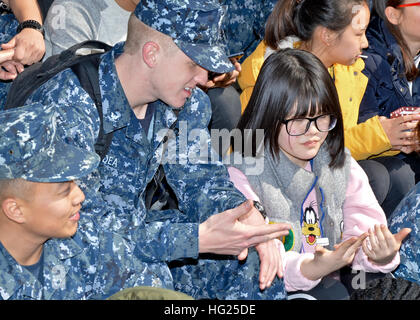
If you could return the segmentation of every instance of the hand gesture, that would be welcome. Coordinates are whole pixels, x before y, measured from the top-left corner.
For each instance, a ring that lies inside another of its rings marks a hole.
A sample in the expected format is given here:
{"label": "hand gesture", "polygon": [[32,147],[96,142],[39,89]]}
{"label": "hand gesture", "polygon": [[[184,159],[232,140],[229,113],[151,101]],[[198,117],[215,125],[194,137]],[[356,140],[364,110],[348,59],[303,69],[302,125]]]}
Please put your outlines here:
{"label": "hand gesture", "polygon": [[393,149],[401,151],[408,154],[419,149],[419,143],[418,138],[414,129],[416,128],[417,124],[420,119],[420,114],[412,114],[391,119],[381,116],[379,120],[391,144]]}
{"label": "hand gesture", "polygon": [[[270,240],[270,241],[258,244],[255,247],[259,255],[260,261],[260,289],[263,290],[268,287],[270,287],[276,275],[280,278],[283,276],[283,266],[281,258],[280,252],[276,244],[275,240]],[[266,223],[264,219],[258,210],[254,208],[248,213],[242,216],[239,220],[242,223],[250,225],[259,226],[265,225]],[[239,261],[245,259],[247,255],[247,250],[244,250],[238,257]],[[282,224],[287,227],[291,229],[291,226],[287,224]]]}
{"label": "hand gesture", "polygon": [[12,60],[13,57],[15,52],[14,51],[13,49],[8,49],[6,50],[1,50],[0,53],[0,63],[6,62],[7,61]]}
{"label": "hand gesture", "polygon": [[408,228],[404,228],[400,230],[397,234],[393,235],[385,225],[375,225],[374,230],[372,229],[369,230],[369,237],[364,241],[362,246],[364,253],[368,256],[369,260],[379,265],[385,265],[391,262],[397,253],[400,247],[403,240],[412,230]]}
{"label": "hand gesture", "polygon": [[277,240],[270,240],[270,241],[263,243],[258,244],[256,247],[260,260],[260,275],[259,279],[260,283],[260,289],[263,290],[266,288],[270,287],[276,275],[280,278],[284,277],[283,276],[283,263],[281,257],[280,251],[275,241]]}
{"label": "hand gesture", "polygon": [[308,259],[302,262],[301,267],[301,273],[308,279],[315,281],[349,264],[353,261],[356,252],[368,234],[365,233],[358,237],[353,237],[334,246],[335,250],[332,251],[320,246],[316,246],[313,259]]}
{"label": "hand gesture", "polygon": [[7,43],[1,45],[2,50],[8,50],[13,49],[14,53],[13,60],[22,64],[23,65],[30,65],[41,60],[45,52],[45,44],[44,39],[42,33],[34,29],[26,28],[16,35]]}
{"label": "hand gesture", "polygon": [[203,89],[207,90],[211,88],[219,87],[223,88],[227,87],[235,82],[241,71],[241,66],[239,62],[238,63],[236,59],[232,58],[231,57],[230,61],[234,64],[235,68],[233,71],[226,73],[213,75],[212,77],[210,73],[209,74],[209,80],[206,84]]}
{"label": "hand gesture", "polygon": [[20,73],[24,70],[24,66],[21,64],[12,60],[11,60],[1,63],[0,64],[0,79],[3,80],[14,80],[17,76]]}
{"label": "hand gesture", "polygon": [[[246,249],[268,241],[288,234],[290,227],[288,224],[275,224],[269,225],[265,224],[256,226],[254,225],[248,225],[239,221],[241,217],[251,213],[252,210],[256,210],[252,205],[250,199],[239,206],[235,208],[214,215],[210,217],[204,222],[199,225],[199,253],[212,253],[226,255],[240,255]],[[240,257],[245,259],[247,255]]]}

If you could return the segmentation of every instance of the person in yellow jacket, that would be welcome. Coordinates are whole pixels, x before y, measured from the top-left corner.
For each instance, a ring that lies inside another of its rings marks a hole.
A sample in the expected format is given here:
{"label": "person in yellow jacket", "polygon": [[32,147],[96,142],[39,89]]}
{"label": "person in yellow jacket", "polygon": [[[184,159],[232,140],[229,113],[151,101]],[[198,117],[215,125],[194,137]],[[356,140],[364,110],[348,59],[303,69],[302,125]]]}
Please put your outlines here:
{"label": "person in yellow jacket", "polygon": [[[345,144],[355,159],[361,161],[360,165],[365,169],[373,189],[386,214],[389,215],[408,191],[414,187],[414,172],[402,160],[395,157],[400,151],[411,152],[416,140],[411,140],[413,133],[405,131],[414,127],[412,120],[420,120],[420,116],[411,115],[395,119],[375,116],[362,123],[358,123],[359,107],[369,79],[361,72],[366,66],[360,54],[368,45],[365,33],[371,15],[366,0],[353,0],[349,1],[339,0],[320,1],[300,0],[284,0],[278,2],[267,21],[265,37],[255,50],[242,64],[242,70],[237,80],[242,90],[241,99],[242,111],[246,108],[261,67],[265,59],[274,51],[286,48],[306,49],[316,55],[329,70],[336,86],[343,115],[345,134]],[[389,166],[368,160],[379,156],[388,158]]]}

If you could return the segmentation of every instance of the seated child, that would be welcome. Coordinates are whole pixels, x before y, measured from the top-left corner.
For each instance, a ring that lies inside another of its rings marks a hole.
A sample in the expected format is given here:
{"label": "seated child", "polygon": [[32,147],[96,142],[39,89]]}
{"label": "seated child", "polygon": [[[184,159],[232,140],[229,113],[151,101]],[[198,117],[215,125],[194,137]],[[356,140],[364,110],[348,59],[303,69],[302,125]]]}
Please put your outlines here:
{"label": "seated child", "polygon": [[138,286],[151,286],[172,289],[172,282],[169,271],[161,273],[168,268],[160,263],[146,263],[136,258],[136,251],[140,249],[128,242],[120,235],[102,230],[84,215],[81,206],[85,198],[75,181],[93,171],[99,163],[99,155],[74,147],[61,140],[56,132],[57,113],[54,107],[47,107],[37,103],[0,113],[0,300],[15,299],[104,299],[123,289]]}
{"label": "seated child", "polygon": [[[283,243],[286,249],[284,279],[287,291],[309,290],[320,284],[321,279],[351,263],[354,269],[370,272],[390,272],[399,265],[398,249],[410,229],[405,228],[395,235],[388,231],[386,218],[371,189],[366,175],[344,146],[343,121],[336,89],[328,71],[319,59],[307,51],[286,49],[273,54],[264,62],[248,105],[238,124],[244,150],[240,150],[237,143],[233,143],[233,167],[228,168],[231,178],[237,188],[249,199],[261,201],[270,221],[291,223],[292,228]],[[265,130],[261,141],[256,141],[257,130]]]}

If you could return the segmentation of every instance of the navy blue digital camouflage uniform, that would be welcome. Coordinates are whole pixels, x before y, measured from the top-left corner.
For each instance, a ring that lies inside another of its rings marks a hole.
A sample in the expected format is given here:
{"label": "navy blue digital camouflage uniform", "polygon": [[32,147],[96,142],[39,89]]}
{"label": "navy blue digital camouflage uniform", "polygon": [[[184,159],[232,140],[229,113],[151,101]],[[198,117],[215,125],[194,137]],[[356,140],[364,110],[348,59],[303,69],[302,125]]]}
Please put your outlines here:
{"label": "navy blue digital camouflage uniform", "polygon": [[[73,238],[61,239],[50,239],[44,244],[43,253],[43,267],[42,282],[28,270],[20,265],[16,261],[0,243],[0,300],[40,300],[68,300],[105,299],[122,289],[143,286],[161,287],[173,290],[171,275],[167,273],[162,275],[162,267],[157,263],[146,263],[136,259],[136,252],[125,238],[117,233],[104,231],[94,224],[92,220],[85,218],[81,218],[78,230]],[[80,214],[85,215],[83,209]]]}
{"label": "navy blue digital camouflage uniform", "polygon": [[[18,26],[18,22],[13,14],[4,14],[0,16],[0,44],[6,43],[10,41],[16,34],[16,30]],[[11,83],[10,81],[4,81],[0,80],[0,110],[2,110],[6,100],[8,91],[9,91]]]}
{"label": "navy blue digital camouflage uniform", "polygon": [[[140,286],[149,286],[172,289],[172,278],[164,263],[151,263],[142,261],[135,257],[142,255],[137,250],[142,250],[141,246],[136,246],[121,235],[101,229],[82,209],[76,234],[72,238],[59,239],[55,238],[47,240],[43,246],[40,275],[36,275],[16,262],[0,241],[0,300],[19,299],[104,299],[125,288]],[[20,178],[35,182],[59,182],[76,180],[90,173],[100,162],[97,154],[66,143],[61,139],[56,124],[59,108],[52,105],[46,107],[38,103],[0,113],[0,179],[15,179]],[[102,201],[96,201],[95,206],[99,212],[106,210]]]}
{"label": "navy blue digital camouflage uniform", "polygon": [[[105,134],[114,131],[111,147],[98,170],[82,180],[81,186],[86,195],[85,207],[102,226],[128,235],[142,247],[137,253],[142,261],[156,262],[189,259],[189,265],[173,269],[175,288],[197,298],[242,299],[281,299],[286,296],[282,280],[274,281],[272,287],[264,291],[259,290],[259,260],[256,251],[251,249],[246,263],[241,263],[234,257],[220,257],[210,260],[198,259],[198,225],[212,215],[240,205],[245,199],[229,180],[226,168],[211,153],[209,134],[207,128],[211,115],[210,103],[207,94],[196,88],[178,116],[178,125],[168,143],[168,157],[162,158],[164,136],[176,118],[171,108],[159,100],[147,106],[154,109],[150,142],[130,107],[116,72],[114,61],[123,51],[123,42],[102,56],[99,68],[99,80],[103,106]],[[173,40],[185,53],[202,66],[211,65],[209,69],[216,72],[226,72],[232,65],[214,42],[206,54],[193,41],[209,41],[217,35],[199,34],[205,31],[214,32],[214,25],[209,25],[205,17],[220,13],[220,8],[212,1],[140,1],[135,13],[153,27],[164,33],[170,33],[172,28],[165,29],[165,21],[158,17],[166,12],[174,19],[181,19],[189,25],[187,29],[180,29],[179,20],[171,21],[180,38]],[[96,107],[71,70],[65,70],[43,85],[28,99],[27,103],[36,101],[59,106],[59,132],[68,141],[92,152],[100,123]],[[148,183],[153,177],[160,163],[164,164],[166,178],[176,194],[179,202],[179,210],[145,211],[144,192]],[[104,213],[95,211],[92,199],[102,198],[108,206],[112,206],[116,210]],[[171,4],[178,9],[166,11],[158,6]],[[188,39],[191,34],[197,34],[196,38]],[[194,21],[201,21],[200,25],[194,25]],[[209,153],[202,153],[201,149],[207,149]],[[72,107],[66,106],[65,102],[70,103]],[[192,16],[183,16],[186,12]]]}
{"label": "navy blue digital camouflage uniform", "polygon": [[245,56],[239,61],[242,61],[255,50],[257,46],[264,37],[266,20],[271,13],[278,0],[219,0],[220,4],[228,6],[226,17],[224,18],[222,27],[227,44],[228,54],[234,54],[243,51]]}
{"label": "navy blue digital camouflage uniform", "polygon": [[389,219],[389,228],[392,233],[397,233],[403,228],[411,228],[411,232],[404,241],[399,251],[401,262],[397,269],[392,273],[397,277],[420,283],[420,183],[418,183],[413,190],[408,193],[397,207]]}
{"label": "navy blue digital camouflage uniform", "polygon": [[18,26],[18,22],[13,14],[4,14],[0,15],[0,42],[1,44],[9,42],[16,34],[16,30]]}

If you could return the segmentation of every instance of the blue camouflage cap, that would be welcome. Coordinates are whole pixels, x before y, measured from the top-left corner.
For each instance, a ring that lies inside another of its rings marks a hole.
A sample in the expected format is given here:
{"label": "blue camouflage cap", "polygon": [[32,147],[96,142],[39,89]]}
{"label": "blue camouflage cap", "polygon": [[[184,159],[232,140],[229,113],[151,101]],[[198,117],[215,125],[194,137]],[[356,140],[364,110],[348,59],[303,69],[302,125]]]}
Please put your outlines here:
{"label": "blue camouflage cap", "polygon": [[221,31],[222,20],[226,11],[224,7],[214,0],[140,0],[134,12],[137,18],[150,27],[171,37],[177,46],[189,57],[196,63],[207,70],[218,73],[225,73],[233,70],[235,68],[228,58],[225,51],[226,45],[223,37]]}
{"label": "blue camouflage cap", "polygon": [[99,156],[95,153],[80,149],[67,143],[57,135],[57,112],[54,106],[46,106],[36,103],[29,105],[0,112],[0,179],[15,179],[20,178],[35,182],[61,182],[74,180],[86,175],[96,168],[100,160]]}

